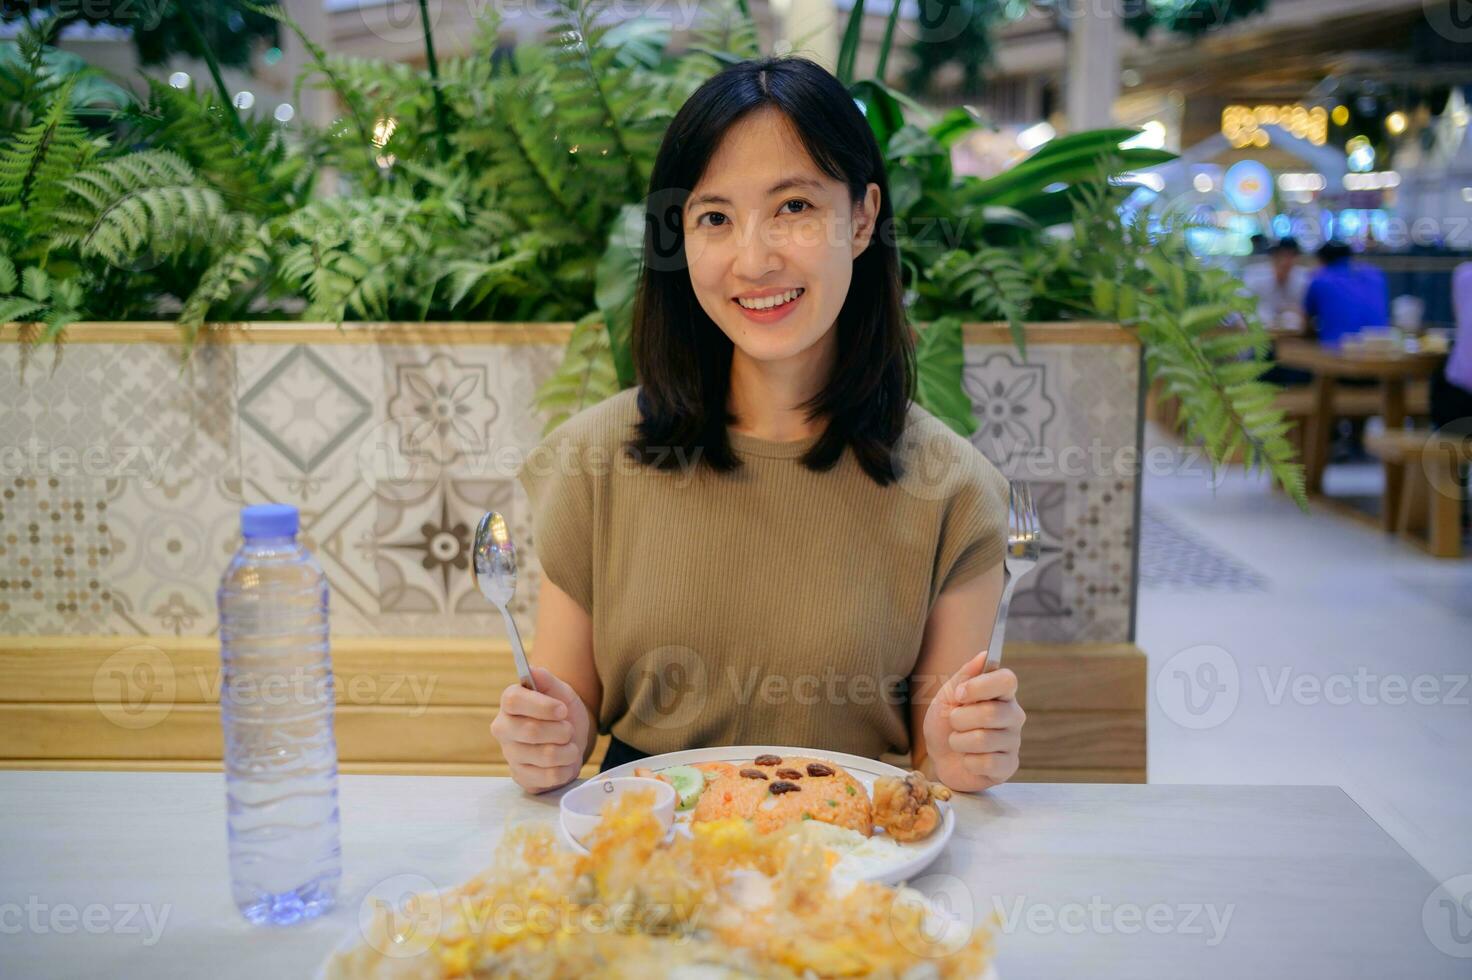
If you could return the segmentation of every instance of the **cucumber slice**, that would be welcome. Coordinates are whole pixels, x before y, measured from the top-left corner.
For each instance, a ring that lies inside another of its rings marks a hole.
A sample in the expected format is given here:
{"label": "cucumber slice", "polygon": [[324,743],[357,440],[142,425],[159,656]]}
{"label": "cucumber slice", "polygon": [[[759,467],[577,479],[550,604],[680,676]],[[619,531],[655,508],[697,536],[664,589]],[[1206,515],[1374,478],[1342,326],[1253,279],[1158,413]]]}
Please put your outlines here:
{"label": "cucumber slice", "polygon": [[694,807],[705,787],[705,780],[703,772],[690,766],[675,766],[660,772],[674,788],[678,797],[677,809],[684,811]]}

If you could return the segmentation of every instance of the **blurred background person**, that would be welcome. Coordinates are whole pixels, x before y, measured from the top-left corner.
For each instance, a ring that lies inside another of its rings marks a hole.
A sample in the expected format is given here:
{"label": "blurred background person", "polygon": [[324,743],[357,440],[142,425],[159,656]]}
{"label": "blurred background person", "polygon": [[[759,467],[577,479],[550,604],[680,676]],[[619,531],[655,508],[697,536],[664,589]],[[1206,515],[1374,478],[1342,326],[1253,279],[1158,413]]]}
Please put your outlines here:
{"label": "blurred background person", "polygon": [[1472,434],[1472,260],[1458,265],[1452,275],[1452,295],[1456,326],[1451,352],[1443,371],[1433,374],[1431,381],[1430,405],[1433,428],[1449,428],[1460,435]]}
{"label": "blurred background person", "polygon": [[[1431,420],[1433,429],[1442,430],[1454,437],[1472,436],[1472,260],[1458,265],[1452,273],[1452,298],[1455,321],[1455,330],[1450,354],[1443,371],[1434,373],[1431,378],[1430,397]],[[1463,466],[1459,475],[1463,489],[1463,530],[1472,527],[1472,493],[1468,492],[1468,468]]]}
{"label": "blurred background person", "polygon": [[1250,237],[1250,253],[1244,265],[1242,277],[1245,284],[1248,280],[1250,275],[1254,274],[1252,270],[1267,266],[1269,262],[1268,254],[1272,241],[1265,235],[1257,232]]}
{"label": "blurred background person", "polygon": [[1258,302],[1258,314],[1264,326],[1271,331],[1294,333],[1302,331],[1304,306],[1311,275],[1299,262],[1302,250],[1294,237],[1285,237],[1266,247],[1266,261],[1249,264],[1244,271],[1244,284]]}
{"label": "blurred background person", "polygon": [[[1248,264],[1243,273],[1244,285],[1257,300],[1259,318],[1270,334],[1298,335],[1304,331],[1304,307],[1310,281],[1310,272],[1299,263],[1302,251],[1295,237],[1287,236],[1270,245],[1264,244],[1265,260]],[[1284,386],[1307,384],[1311,379],[1310,373],[1299,369],[1275,365],[1264,376],[1265,380]],[[1254,249],[1259,243],[1254,237]]]}
{"label": "blurred background person", "polygon": [[1321,265],[1309,284],[1304,302],[1306,333],[1326,345],[1337,345],[1347,336],[1355,334],[1368,327],[1388,327],[1390,323],[1388,289],[1385,275],[1376,267],[1354,260],[1349,246],[1342,241],[1330,240],[1316,252]]}
{"label": "blurred background person", "polygon": [[[1321,265],[1310,283],[1304,300],[1305,334],[1328,346],[1337,346],[1347,337],[1357,334],[1368,327],[1388,327],[1390,322],[1388,287],[1384,274],[1376,267],[1354,260],[1350,247],[1342,241],[1330,240],[1316,252]],[[1339,419],[1330,459],[1336,462],[1362,461],[1369,458],[1363,447],[1363,419]],[[1347,388],[1378,384],[1372,378],[1342,378],[1336,383]]]}

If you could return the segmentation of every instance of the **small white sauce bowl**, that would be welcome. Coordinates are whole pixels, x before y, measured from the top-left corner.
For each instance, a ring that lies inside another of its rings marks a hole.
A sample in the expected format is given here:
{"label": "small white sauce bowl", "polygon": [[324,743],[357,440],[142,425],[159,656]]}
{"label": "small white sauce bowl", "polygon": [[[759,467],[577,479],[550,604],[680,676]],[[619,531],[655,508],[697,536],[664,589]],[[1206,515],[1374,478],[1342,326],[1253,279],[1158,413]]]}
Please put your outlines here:
{"label": "small white sauce bowl", "polygon": [[564,834],[578,846],[584,846],[584,840],[600,822],[603,809],[624,793],[637,790],[653,790],[655,800],[653,814],[667,833],[673,824],[677,798],[674,787],[664,781],[643,777],[623,777],[601,778],[596,777],[564,793],[560,801],[560,818]]}

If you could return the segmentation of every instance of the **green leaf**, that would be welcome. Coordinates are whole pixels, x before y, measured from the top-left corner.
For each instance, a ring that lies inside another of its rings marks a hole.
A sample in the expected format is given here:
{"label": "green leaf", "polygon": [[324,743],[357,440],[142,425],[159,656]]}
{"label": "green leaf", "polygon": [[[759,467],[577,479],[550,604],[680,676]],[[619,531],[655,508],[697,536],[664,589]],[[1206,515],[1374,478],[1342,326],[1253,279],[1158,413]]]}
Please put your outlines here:
{"label": "green leaf", "polygon": [[45,304],[28,300],[18,297],[0,297],[0,324],[33,322],[38,314],[46,309]]}
{"label": "green leaf", "polygon": [[38,344],[54,341],[61,337],[66,327],[80,320],[80,316],[75,310],[67,309],[55,309],[45,319],[45,326],[37,340]]}
{"label": "green leaf", "polygon": [[1112,174],[1137,171],[1176,159],[1174,155],[1166,152],[1139,148],[1124,150],[1107,146],[1102,148],[1090,143],[1079,143],[1066,152],[1050,154],[1039,159],[1036,155],[991,178],[968,183],[960,194],[968,204],[1014,205],[1033,198],[1055,184],[1065,185],[1094,177],[1102,160],[1110,160]]}
{"label": "green leaf", "polygon": [[837,56],[836,77],[842,84],[847,85],[853,81],[854,69],[858,47],[861,42],[865,0],[854,0]]}
{"label": "green leaf", "polygon": [[1136,289],[1128,285],[1124,285],[1119,290],[1119,300],[1116,308],[1117,318],[1119,322],[1127,324],[1136,320],[1139,314],[1139,295]]}
{"label": "green leaf", "polygon": [[964,367],[964,345],[961,319],[954,317],[944,317],[919,330],[916,343],[916,375],[915,398],[918,403],[961,435],[968,437],[978,428],[969,396],[965,392],[962,382]]}
{"label": "green leaf", "polygon": [[928,131],[931,136],[947,149],[951,148],[960,140],[976,130],[984,127],[984,121],[971,106],[959,106],[948,110]]}
{"label": "green leaf", "polygon": [[1081,153],[1088,155],[1102,155],[1116,150],[1123,143],[1139,135],[1142,131],[1138,129],[1123,127],[1086,130],[1054,138],[1039,146],[1026,160],[1030,163],[1037,163],[1063,157],[1069,157]]}
{"label": "green leaf", "polygon": [[617,54],[617,63],[624,67],[640,67],[656,71],[661,65],[671,37],[671,25],[668,21],[646,16],[629,18],[611,27],[602,37],[602,47]]}
{"label": "green leaf", "polygon": [[888,60],[892,47],[896,25],[901,11],[902,0],[894,0],[886,20],[886,24],[876,62],[875,77],[882,81],[886,76]]}
{"label": "green leaf", "polygon": [[45,272],[37,267],[32,266],[24,269],[21,275],[21,285],[23,294],[33,300],[41,302],[47,301],[50,297],[50,282]]}
{"label": "green leaf", "polygon": [[897,217],[907,215],[921,199],[923,193],[922,178],[913,168],[903,165],[896,165],[889,168],[888,175],[892,210]]}
{"label": "green leaf", "polygon": [[850,93],[860,104],[881,151],[885,151],[891,136],[906,123],[901,101],[895,92],[877,80],[869,79],[853,83],[849,88]]}
{"label": "green leaf", "polygon": [[926,282],[920,284],[920,292],[926,301],[921,308],[956,312],[979,320],[1000,317],[1008,322],[1014,342],[1025,360],[1026,350],[1024,320],[1032,295],[1032,285],[1026,271],[1011,253],[999,248],[982,248],[973,253],[955,250],[944,253],[924,271]]}
{"label": "green leaf", "polygon": [[546,416],[546,433],[551,431],[572,415],[605,399],[619,390],[619,383],[609,343],[609,335],[596,314],[591,314],[577,321],[564,353],[562,363],[539,389],[534,401],[534,407]]}
{"label": "green leaf", "polygon": [[632,387],[636,382],[631,346],[632,311],[641,271],[644,236],[645,210],[642,204],[629,204],[620,209],[609,236],[607,246],[597,266],[595,300],[607,327],[613,357],[621,387]]}
{"label": "green leaf", "polygon": [[918,127],[910,124],[905,124],[893,133],[885,147],[886,158],[890,160],[898,160],[906,157],[943,155],[948,151],[936,138]]}

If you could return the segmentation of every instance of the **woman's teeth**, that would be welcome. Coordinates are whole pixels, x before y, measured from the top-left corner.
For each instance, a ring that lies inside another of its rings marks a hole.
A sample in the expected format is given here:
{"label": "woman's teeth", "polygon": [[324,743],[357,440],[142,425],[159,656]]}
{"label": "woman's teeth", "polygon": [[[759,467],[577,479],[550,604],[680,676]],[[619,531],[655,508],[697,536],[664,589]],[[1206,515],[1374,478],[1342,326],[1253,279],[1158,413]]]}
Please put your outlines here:
{"label": "woman's teeth", "polygon": [[806,291],[800,287],[782,293],[760,298],[737,298],[737,302],[746,309],[759,310],[771,308],[793,300]]}

